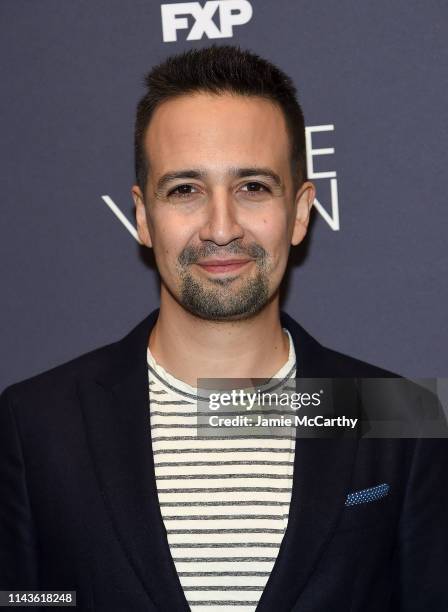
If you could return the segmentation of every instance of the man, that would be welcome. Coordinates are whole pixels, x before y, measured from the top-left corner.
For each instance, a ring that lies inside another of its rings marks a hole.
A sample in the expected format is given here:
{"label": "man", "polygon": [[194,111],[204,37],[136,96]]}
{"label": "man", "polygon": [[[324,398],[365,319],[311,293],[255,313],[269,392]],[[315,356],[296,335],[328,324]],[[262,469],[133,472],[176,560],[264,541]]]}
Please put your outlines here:
{"label": "man", "polygon": [[170,57],[147,76],[147,92],[138,106],[135,134],[136,184],[132,189],[140,241],[153,250],[161,281],[160,305],[124,338],[4,390],[1,409],[0,522],[0,585],[2,589],[76,590],[79,610],[155,611],[210,610],[323,612],[447,611],[448,599],[445,576],[448,566],[447,528],[446,440],[364,439],[341,436],[318,439],[221,435],[214,438],[196,435],[195,424],[198,378],[289,380],[294,377],[313,378],[387,377],[393,374],[323,347],[279,307],[279,288],[286,269],[290,245],[300,245],[306,234],[316,190],[306,174],[303,116],[291,80],[275,66],[253,54],[231,46],[211,47]]}

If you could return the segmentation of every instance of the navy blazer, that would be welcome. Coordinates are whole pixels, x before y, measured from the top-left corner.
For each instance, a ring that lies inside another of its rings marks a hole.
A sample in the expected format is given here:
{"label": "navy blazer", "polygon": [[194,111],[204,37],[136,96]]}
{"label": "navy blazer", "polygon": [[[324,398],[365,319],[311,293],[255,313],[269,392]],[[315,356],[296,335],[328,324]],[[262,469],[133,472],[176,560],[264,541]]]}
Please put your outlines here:
{"label": "navy blazer", "polygon": [[[0,589],[77,590],[77,611],[126,612],[177,612],[189,610],[170,552],[157,497],[150,431],[146,353],[148,338],[159,312],[155,309],[124,338],[8,388],[2,393],[0,413]],[[325,438],[297,440],[291,505],[287,529],[275,564],[257,608],[257,612],[448,612],[448,439],[381,439]],[[388,377],[390,373],[322,346],[286,313],[281,312],[281,322],[291,333],[304,377]],[[355,492],[379,486],[381,494],[371,499],[360,498]]]}

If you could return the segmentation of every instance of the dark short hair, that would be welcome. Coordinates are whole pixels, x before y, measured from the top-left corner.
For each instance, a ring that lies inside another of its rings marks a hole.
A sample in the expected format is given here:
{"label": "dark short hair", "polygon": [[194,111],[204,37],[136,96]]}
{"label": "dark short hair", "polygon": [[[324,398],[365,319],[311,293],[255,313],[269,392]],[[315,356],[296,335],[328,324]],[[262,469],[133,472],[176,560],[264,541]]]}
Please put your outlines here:
{"label": "dark short hair", "polygon": [[144,148],[144,137],[152,115],[157,106],[165,101],[182,95],[200,92],[219,94],[231,93],[246,96],[257,96],[269,100],[278,105],[284,114],[291,145],[291,167],[294,189],[298,188],[307,178],[304,115],[297,99],[297,92],[291,78],[276,66],[252,52],[230,45],[214,45],[204,48],[196,48],[171,56],[153,68],[143,79],[147,90],[137,107],[134,136],[135,172],[137,184],[144,194],[149,167]]}

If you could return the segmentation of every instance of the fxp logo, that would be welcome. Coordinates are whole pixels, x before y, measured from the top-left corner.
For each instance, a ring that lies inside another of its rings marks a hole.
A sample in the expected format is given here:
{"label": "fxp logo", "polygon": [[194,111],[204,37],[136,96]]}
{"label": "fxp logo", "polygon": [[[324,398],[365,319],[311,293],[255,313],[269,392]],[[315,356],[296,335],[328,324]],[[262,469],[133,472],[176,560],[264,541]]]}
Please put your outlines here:
{"label": "fxp logo", "polygon": [[[208,0],[203,6],[198,2],[187,2],[161,5],[162,30],[164,42],[177,42],[177,30],[189,30],[186,40],[199,40],[205,35],[208,39],[223,38],[231,38],[233,34],[233,26],[247,24],[250,20],[253,13],[252,6],[248,0]],[[214,19],[215,13],[219,13],[219,28]],[[193,17],[190,22],[187,16]]]}

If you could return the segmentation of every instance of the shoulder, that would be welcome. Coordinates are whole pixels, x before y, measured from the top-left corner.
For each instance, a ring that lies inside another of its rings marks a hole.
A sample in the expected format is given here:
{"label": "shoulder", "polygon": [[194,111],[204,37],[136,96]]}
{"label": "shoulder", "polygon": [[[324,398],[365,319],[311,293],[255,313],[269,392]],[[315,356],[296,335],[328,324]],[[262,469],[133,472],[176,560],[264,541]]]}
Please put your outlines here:
{"label": "shoulder", "polygon": [[1,395],[3,401],[8,401],[13,404],[25,400],[32,400],[33,404],[39,403],[49,398],[63,398],[70,394],[78,378],[84,376],[95,376],[96,372],[100,372],[113,353],[117,342],[113,342],[93,349],[56,366],[19,381],[11,384],[4,389]]}
{"label": "shoulder", "polygon": [[335,377],[380,378],[398,377],[398,375],[379,366],[368,363],[357,358],[332,349],[322,344],[297,321],[285,312],[281,310],[281,325],[289,330],[295,343],[296,354],[301,355],[308,377]]}
{"label": "shoulder", "polygon": [[333,376],[365,378],[395,378],[400,376],[396,373],[388,370],[381,367],[361,360],[321,345],[321,354],[327,370],[333,372]]}
{"label": "shoulder", "polygon": [[144,353],[147,344],[148,334],[158,315],[158,308],[139,322],[125,335],[114,341],[91,350],[43,372],[8,386],[2,393],[2,403],[6,401],[18,404],[22,399],[24,404],[42,407],[50,403],[54,405],[73,396],[77,387],[77,382],[81,379],[109,380],[113,382],[117,377],[122,377],[140,367],[142,362],[141,357]]}
{"label": "shoulder", "polygon": [[356,358],[325,346],[288,313],[281,311],[280,318],[282,326],[287,328],[293,338],[296,348],[296,354],[301,355],[304,369],[309,377],[320,378],[336,378],[340,377],[367,378],[395,378],[399,375],[381,367]]}

